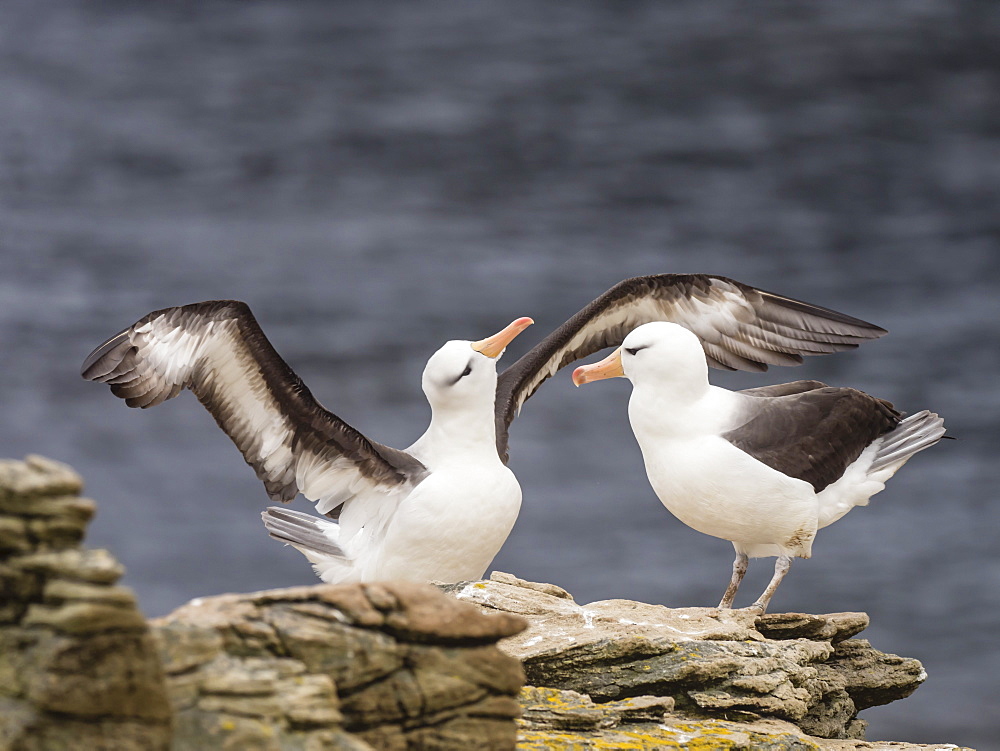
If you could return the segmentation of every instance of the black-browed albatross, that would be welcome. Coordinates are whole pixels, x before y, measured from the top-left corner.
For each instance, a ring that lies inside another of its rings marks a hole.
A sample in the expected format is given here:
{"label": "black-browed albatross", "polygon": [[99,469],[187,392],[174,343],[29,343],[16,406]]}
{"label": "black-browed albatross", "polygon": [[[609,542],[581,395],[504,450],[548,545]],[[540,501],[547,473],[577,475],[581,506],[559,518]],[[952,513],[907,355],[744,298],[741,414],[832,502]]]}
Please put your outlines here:
{"label": "black-browed albatross", "polygon": [[152,312],[99,347],[83,363],[82,377],[105,383],[131,407],[151,407],[189,388],[215,418],[259,476],[272,500],[287,502],[301,491],[329,520],[272,506],[263,516],[270,535],[299,549],[313,564],[319,576],[327,582],[365,581],[392,578],[454,582],[481,577],[509,534],[520,505],[520,489],[506,465],[509,423],[543,381],[567,364],[621,342],[627,332],[647,321],[672,320],[697,333],[712,365],[725,369],[766,370],[768,364],[799,364],[803,356],[841,351],[886,333],[882,328],[831,310],[764,291],[720,276],[668,274],[633,278],[614,286],[563,324],[497,377],[495,359],[531,319],[519,319],[495,336],[481,342],[449,341],[429,359],[421,382],[433,413],[426,432],[405,451],[374,443],[321,405],[271,346],[245,303],[234,301],[212,301]]}
{"label": "black-browed albatross", "polygon": [[731,580],[719,607],[730,608],[748,565],[748,558],[777,556],[773,579],[751,608],[764,612],[794,557],[809,558],[816,531],[840,519],[854,507],[865,504],[912,455],[938,442],[945,435],[941,417],[925,410],[903,419],[889,402],[850,388],[832,388],[818,381],[801,381],[735,392],[709,385],[705,353],[698,339],[685,328],[665,321],[642,325],[626,336],[621,346],[602,362],[577,368],[572,375],[576,385],[614,377],[628,377],[633,387],[628,409],[631,426],[641,449],[649,482],[665,507],[685,524],[701,532],[733,542],[736,553]]}

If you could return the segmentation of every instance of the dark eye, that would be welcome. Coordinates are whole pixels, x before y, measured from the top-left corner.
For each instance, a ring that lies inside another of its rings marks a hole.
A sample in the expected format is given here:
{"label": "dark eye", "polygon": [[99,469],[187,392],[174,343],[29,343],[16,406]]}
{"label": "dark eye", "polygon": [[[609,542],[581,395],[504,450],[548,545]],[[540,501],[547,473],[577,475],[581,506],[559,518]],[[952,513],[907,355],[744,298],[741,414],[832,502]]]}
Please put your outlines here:
{"label": "dark eye", "polygon": [[451,381],[449,385],[454,385],[460,381],[464,377],[472,373],[472,363],[470,362],[462,373]]}

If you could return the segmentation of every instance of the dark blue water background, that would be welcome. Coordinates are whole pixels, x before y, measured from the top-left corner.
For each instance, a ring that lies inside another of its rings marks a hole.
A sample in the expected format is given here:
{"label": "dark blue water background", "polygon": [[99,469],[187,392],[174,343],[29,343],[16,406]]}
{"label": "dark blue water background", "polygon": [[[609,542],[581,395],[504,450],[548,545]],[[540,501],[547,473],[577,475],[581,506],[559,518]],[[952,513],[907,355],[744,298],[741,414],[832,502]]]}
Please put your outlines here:
{"label": "dark blue water background", "polygon": [[[959,438],[918,456],[874,500],[819,535],[813,560],[796,562],[773,608],[816,612],[864,610],[874,619],[866,635],[881,649],[922,659],[931,677],[910,700],[867,712],[873,738],[996,745],[1000,558],[997,554],[1000,326],[1000,5],[973,2],[753,4],[700,0],[667,4],[387,3],[4,3],[0,25],[0,456],[42,453],[75,465],[100,505],[88,542],[118,554],[147,614],[161,615],[193,596],[313,582],[303,558],[264,536],[257,515],[268,499],[236,451],[190,394],[148,412],[134,411],[76,374],[81,360],[100,341],[152,309],[222,296],[248,300],[276,347],[326,405],[376,440],[402,447],[420,435],[429,415],[418,381],[426,358],[448,338],[478,338],[525,314],[538,321],[507,352],[508,362],[614,282],[642,272],[716,272],[872,320],[893,333],[861,350],[762,375],[716,375],[715,383],[736,388],[807,377],[863,388],[909,410],[936,409]],[[732,547],[687,529],[666,513],[649,488],[625,412],[628,385],[620,380],[574,391],[567,371],[542,388],[512,427],[512,466],[525,490],[523,512],[495,567],[569,588],[579,599],[636,598],[677,606],[715,604],[728,578]],[[743,595],[748,603],[770,576],[769,560],[753,565]]]}

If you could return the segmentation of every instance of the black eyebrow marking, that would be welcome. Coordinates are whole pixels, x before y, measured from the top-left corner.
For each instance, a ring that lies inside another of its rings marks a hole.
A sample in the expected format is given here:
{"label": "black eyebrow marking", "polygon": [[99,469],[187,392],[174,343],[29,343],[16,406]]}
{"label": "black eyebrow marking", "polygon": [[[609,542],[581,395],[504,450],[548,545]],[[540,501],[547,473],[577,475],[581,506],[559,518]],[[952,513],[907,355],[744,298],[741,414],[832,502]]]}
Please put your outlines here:
{"label": "black eyebrow marking", "polygon": [[454,385],[460,380],[471,373],[473,360],[471,358],[465,369],[462,373],[455,378],[448,384],[449,386]]}
{"label": "black eyebrow marking", "polygon": [[637,352],[647,348],[652,345],[643,345],[638,347],[632,348],[625,348],[625,351],[634,356]]}

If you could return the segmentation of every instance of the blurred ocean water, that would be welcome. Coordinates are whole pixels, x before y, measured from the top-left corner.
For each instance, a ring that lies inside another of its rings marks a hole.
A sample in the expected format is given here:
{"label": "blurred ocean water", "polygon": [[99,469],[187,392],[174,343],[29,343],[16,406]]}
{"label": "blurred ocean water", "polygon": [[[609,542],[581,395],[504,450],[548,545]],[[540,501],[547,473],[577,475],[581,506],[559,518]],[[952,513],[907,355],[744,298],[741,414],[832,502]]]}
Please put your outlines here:
{"label": "blurred ocean water", "polygon": [[[874,623],[866,634],[879,648],[922,659],[931,678],[911,699],[869,712],[870,737],[993,747],[1000,739],[995,713],[1000,567],[996,544],[1000,391],[1000,8],[987,2],[796,3],[532,4],[211,2],[167,4],[12,1],[0,15],[0,456],[40,452],[75,465],[100,505],[88,542],[116,552],[148,615],[160,615],[196,595],[313,582],[303,558],[264,536],[257,514],[269,500],[234,448],[190,394],[147,412],[134,411],[77,375],[89,349],[150,310],[208,298],[248,300],[276,348],[329,408],[378,441],[402,447],[418,437],[430,415],[418,385],[425,360],[447,338],[478,338],[523,314],[538,322],[509,348],[507,363],[617,280],[641,273],[710,271],[847,312],[889,328],[891,335],[853,352],[763,374],[713,374],[714,382],[734,389],[806,377],[863,388],[907,410],[934,409],[958,438],[914,458],[871,503],[820,534],[811,561],[798,561],[776,597],[773,609],[869,612]],[[568,588],[581,601],[621,597],[678,605],[715,604],[728,579],[732,548],[672,520],[650,491],[625,412],[628,385],[617,381],[575,391],[566,372],[544,385],[512,426],[511,465],[525,490],[522,516],[494,567]],[[747,603],[770,578],[770,561],[758,561],[743,588]]]}

